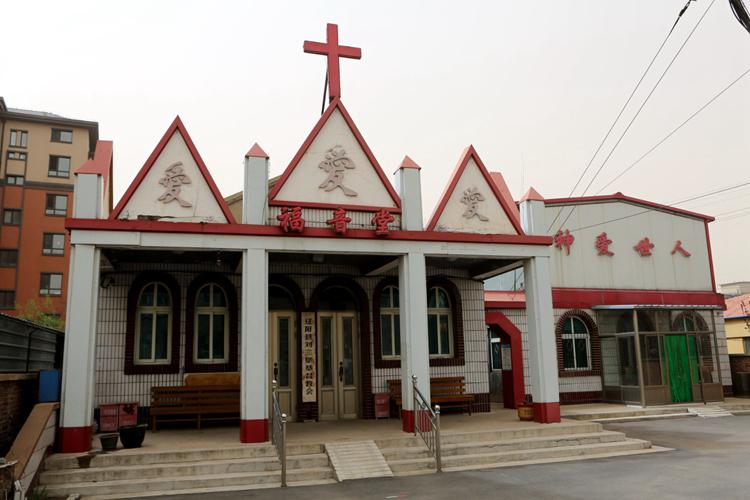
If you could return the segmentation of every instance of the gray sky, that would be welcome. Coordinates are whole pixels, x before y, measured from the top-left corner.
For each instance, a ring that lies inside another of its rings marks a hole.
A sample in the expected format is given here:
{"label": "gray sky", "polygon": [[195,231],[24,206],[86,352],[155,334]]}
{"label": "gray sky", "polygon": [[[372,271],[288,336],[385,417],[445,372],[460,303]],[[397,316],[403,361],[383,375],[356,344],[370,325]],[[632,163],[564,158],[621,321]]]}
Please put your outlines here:
{"label": "gray sky", "polygon": [[[546,197],[566,196],[686,0],[598,0],[374,2],[332,1],[318,2],[140,1],[114,2],[8,2],[3,5],[2,28],[6,42],[5,63],[0,70],[0,91],[9,106],[51,111],[73,117],[99,121],[101,138],[115,140],[115,198],[119,198],[177,113],[181,116],[224,196],[241,189],[243,153],[257,140],[270,155],[273,176],[282,172],[320,115],[326,58],[302,53],[303,40],[325,41],[325,22],[339,23],[340,43],[362,47],[362,61],[342,60],[342,98],[384,170],[390,175],[406,153],[422,166],[423,202],[428,216],[464,147],[473,143],[489,169],[501,171],[516,198],[532,185]],[[750,75],[609,189],[667,204],[715,189],[749,180]],[[726,0],[716,2],[591,189],[593,194],[750,65],[750,35],[735,21]],[[710,225],[718,283],[750,278],[746,242],[750,221],[750,210]],[[626,116],[628,120],[711,0],[693,2]],[[721,197],[707,198],[682,207],[714,215],[750,207],[750,186]]]}

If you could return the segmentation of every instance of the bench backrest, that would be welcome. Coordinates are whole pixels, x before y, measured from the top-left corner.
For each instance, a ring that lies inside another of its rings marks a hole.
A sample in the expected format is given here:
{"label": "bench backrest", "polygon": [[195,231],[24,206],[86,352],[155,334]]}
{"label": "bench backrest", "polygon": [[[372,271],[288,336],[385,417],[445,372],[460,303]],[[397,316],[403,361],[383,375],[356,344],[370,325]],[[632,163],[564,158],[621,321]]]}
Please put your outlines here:
{"label": "bench backrest", "polygon": [[240,402],[240,388],[233,385],[228,386],[183,386],[151,387],[151,398],[152,408],[181,408],[187,410],[209,408],[226,408],[228,412],[239,408]]}

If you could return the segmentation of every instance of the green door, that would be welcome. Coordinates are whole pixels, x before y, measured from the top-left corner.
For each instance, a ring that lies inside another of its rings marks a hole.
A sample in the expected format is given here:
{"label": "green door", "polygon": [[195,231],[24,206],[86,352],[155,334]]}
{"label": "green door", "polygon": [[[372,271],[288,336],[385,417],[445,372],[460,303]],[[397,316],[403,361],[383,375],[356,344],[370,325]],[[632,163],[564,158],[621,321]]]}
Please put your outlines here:
{"label": "green door", "polygon": [[692,386],[690,370],[690,362],[686,340],[686,336],[682,335],[667,335],[665,338],[666,353],[669,367],[670,389],[672,402],[677,403],[692,401]]}

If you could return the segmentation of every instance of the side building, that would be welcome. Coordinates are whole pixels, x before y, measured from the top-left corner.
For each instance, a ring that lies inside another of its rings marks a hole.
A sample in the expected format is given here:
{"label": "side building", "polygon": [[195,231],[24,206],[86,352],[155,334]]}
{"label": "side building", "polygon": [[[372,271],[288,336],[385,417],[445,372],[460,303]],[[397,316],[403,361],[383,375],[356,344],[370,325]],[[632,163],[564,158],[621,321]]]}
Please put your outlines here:
{"label": "side building", "polygon": [[0,96],[0,207],[2,211],[0,222],[0,312],[15,315],[31,300],[38,301],[48,313],[64,316],[66,307],[67,274],[69,263],[69,238],[65,229],[65,218],[72,214],[74,177],[71,173],[89,159],[98,140],[98,123],[62,117],[52,113],[9,108]]}

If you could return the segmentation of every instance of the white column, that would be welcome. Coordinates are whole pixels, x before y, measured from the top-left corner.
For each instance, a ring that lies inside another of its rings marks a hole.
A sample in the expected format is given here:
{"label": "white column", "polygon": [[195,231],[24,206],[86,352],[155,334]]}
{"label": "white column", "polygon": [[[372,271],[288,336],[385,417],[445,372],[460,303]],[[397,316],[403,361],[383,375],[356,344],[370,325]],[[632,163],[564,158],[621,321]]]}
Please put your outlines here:
{"label": "white column", "polygon": [[550,278],[549,257],[533,257],[524,262],[527,326],[528,330],[529,364],[535,420],[541,423],[560,422],[558,368]]}
{"label": "white column", "polygon": [[269,160],[268,156],[256,142],[245,156],[244,171],[243,212],[243,218],[242,222],[246,224],[265,224],[267,213],[268,177]]}
{"label": "white column", "polygon": [[266,250],[261,248],[248,248],[243,253],[242,280],[241,349],[241,417],[240,440],[246,443],[268,441],[269,398],[268,393],[270,385],[268,378],[268,323],[267,319],[268,275],[268,256]]}
{"label": "white column", "polygon": [[401,200],[402,207],[401,222],[401,230],[422,231],[424,228],[421,197],[421,182],[420,167],[410,158],[406,156],[399,167],[394,174],[396,187],[399,193]]}
{"label": "white column", "polygon": [[399,258],[399,278],[401,351],[402,407],[404,411],[402,421],[403,430],[407,432],[413,432],[414,416],[412,382],[412,375],[416,375],[418,379],[418,388],[425,398],[430,402],[430,383],[427,314],[426,271],[425,256],[419,253],[410,253]]}
{"label": "white column", "polygon": [[64,350],[60,426],[61,452],[81,452],[90,450],[91,440],[91,429],[94,405],[95,349],[96,326],[99,284],[100,250],[92,245],[72,245],[68,281],[68,296],[66,316],[66,333],[64,343]]}

